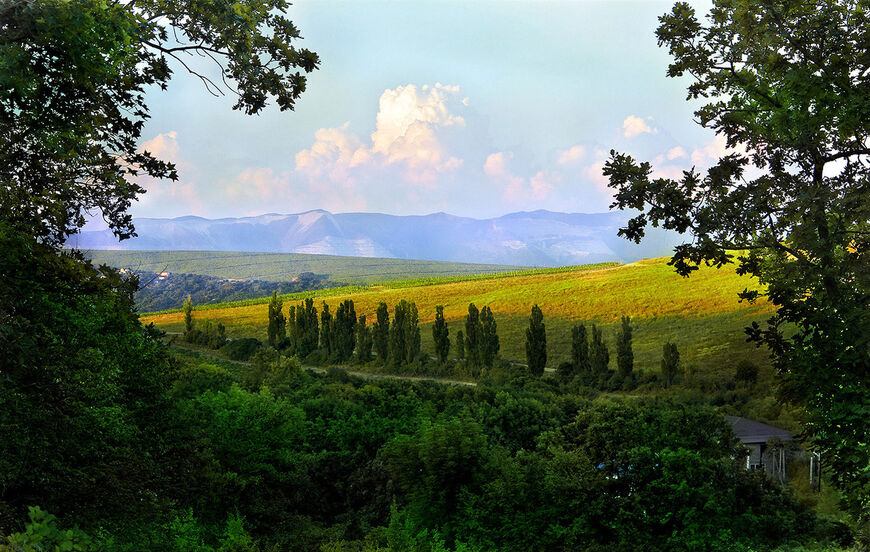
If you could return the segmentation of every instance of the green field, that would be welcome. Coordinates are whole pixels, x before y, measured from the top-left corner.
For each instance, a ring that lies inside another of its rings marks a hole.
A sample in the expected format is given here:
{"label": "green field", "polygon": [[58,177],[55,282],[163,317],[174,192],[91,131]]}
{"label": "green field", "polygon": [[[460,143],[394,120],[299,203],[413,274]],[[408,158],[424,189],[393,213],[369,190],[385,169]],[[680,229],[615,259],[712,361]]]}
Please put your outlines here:
{"label": "green field", "polygon": [[[749,358],[766,366],[766,353],[746,343],[743,328],[754,320],[763,321],[771,311],[770,304],[749,305],[738,301],[737,292],[757,284],[750,279],[736,275],[733,268],[703,268],[688,279],[676,275],[663,258],[628,265],[533,271],[512,275],[419,285],[375,286],[328,290],[308,294],[327,301],[333,308],[344,299],[354,299],[357,314],[366,314],[372,321],[378,303],[383,300],[391,307],[402,299],[415,301],[419,309],[422,327],[423,350],[434,351],[430,328],[437,305],[444,305],[452,337],[461,329],[469,302],[491,306],[498,322],[502,357],[524,363],[524,332],[530,307],[537,302],[544,312],[548,338],[548,366],[554,367],[570,357],[570,326],[579,321],[602,324],[611,350],[611,360],[614,365],[616,325],[623,314],[631,316],[635,325],[634,344],[637,369],[658,371],[663,343],[669,340],[677,344],[685,364],[702,373],[730,372],[740,359]],[[195,318],[224,322],[230,336],[266,337],[267,306],[262,302],[236,306],[212,305],[195,313]],[[182,314],[173,312],[142,316],[145,323],[151,322],[169,331],[181,331]],[[288,296],[284,303],[300,299]]]}
{"label": "green field", "polygon": [[144,272],[160,272],[166,270],[170,272],[195,274],[225,278],[271,281],[275,282],[290,281],[301,273],[308,272],[323,274],[332,281],[360,285],[399,280],[494,273],[521,270],[529,267],[400,259],[353,257],[287,253],[261,253],[214,251],[139,251],[89,250],[84,253],[95,263]]}

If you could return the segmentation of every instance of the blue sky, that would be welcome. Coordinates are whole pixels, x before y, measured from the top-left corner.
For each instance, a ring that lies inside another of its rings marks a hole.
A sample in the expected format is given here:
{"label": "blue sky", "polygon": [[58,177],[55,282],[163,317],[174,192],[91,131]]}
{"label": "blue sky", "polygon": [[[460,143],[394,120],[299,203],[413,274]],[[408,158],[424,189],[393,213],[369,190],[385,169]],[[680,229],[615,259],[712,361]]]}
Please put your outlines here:
{"label": "blue sky", "polygon": [[[178,69],[167,91],[149,92],[152,116],[143,133],[142,147],[177,162],[181,177],[178,183],[146,181],[147,194],[133,207],[134,216],[243,216],[271,212],[288,213],[320,208],[335,212],[372,211],[400,214],[422,214],[440,211],[481,218],[522,210],[545,209],[572,212],[605,212],[611,200],[599,170],[611,147],[656,162],[658,174],[673,175],[693,165],[704,166],[723,150],[721,140],[692,122],[693,105],[685,101],[686,82],[664,76],[669,58],[654,37],[658,16],[670,9],[670,1],[494,2],[389,2],[301,0],[288,13],[304,34],[303,44],[321,55],[322,67],[310,76],[308,88],[292,113],[270,108],[252,118],[231,110],[232,97],[211,98],[197,80]],[[709,2],[692,2],[704,14]]]}

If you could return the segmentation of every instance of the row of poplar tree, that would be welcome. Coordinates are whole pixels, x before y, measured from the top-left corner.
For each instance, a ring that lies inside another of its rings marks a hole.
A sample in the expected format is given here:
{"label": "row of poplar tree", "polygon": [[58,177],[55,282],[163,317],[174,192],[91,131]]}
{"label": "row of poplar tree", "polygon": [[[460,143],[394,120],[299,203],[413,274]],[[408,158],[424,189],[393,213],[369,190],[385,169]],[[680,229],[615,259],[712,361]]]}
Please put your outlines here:
{"label": "row of poplar tree", "polygon": [[376,321],[369,326],[365,313],[357,317],[353,300],[346,300],[339,304],[333,316],[328,304],[323,302],[319,315],[312,299],[306,299],[298,305],[291,305],[285,317],[282,300],[274,292],[268,307],[268,344],[300,358],[309,358],[318,353],[320,360],[332,362],[346,362],[355,359],[362,363],[373,360],[373,351],[380,358],[397,365],[409,364],[419,357],[421,345],[418,311],[415,303],[402,300],[394,308],[392,322],[385,302],[380,303],[376,315]]}
{"label": "row of poplar tree", "polygon": [[[321,360],[333,362],[359,361],[366,362],[373,360],[373,353],[384,362],[399,365],[409,364],[420,358],[421,344],[418,310],[415,303],[402,300],[394,307],[392,321],[386,302],[381,302],[376,310],[376,321],[369,326],[365,315],[356,316],[353,300],[344,300],[332,315],[328,303],[323,302],[319,315],[312,299],[307,299],[298,305],[291,305],[285,317],[282,300],[274,292],[268,310],[268,344],[304,359],[318,352]],[[436,357],[442,364],[447,362],[451,347],[455,344],[456,358],[475,368],[492,368],[500,349],[496,320],[489,306],[479,309],[471,302],[465,319],[464,330],[457,331],[454,342],[450,337],[443,306],[437,306],[432,332]],[[611,359],[610,351],[602,330],[594,323],[587,332],[586,324],[573,325],[571,361],[560,365],[558,373],[566,381],[583,374],[599,374],[608,372]],[[534,305],[531,310],[525,345],[527,363],[532,374],[542,376],[547,361],[546,328],[540,306]],[[632,345],[633,330],[630,317],[623,315],[616,339],[616,372],[625,378],[634,371],[634,355]],[[673,381],[680,369],[679,354],[674,344],[666,343],[663,348],[662,373],[666,380]]]}

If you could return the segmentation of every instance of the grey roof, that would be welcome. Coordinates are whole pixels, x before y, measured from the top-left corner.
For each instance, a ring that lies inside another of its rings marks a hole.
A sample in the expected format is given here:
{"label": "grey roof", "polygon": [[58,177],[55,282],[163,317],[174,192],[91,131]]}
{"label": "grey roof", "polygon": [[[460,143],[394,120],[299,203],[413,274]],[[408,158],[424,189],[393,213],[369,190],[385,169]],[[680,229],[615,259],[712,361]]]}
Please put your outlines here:
{"label": "grey roof", "polygon": [[737,437],[745,444],[753,444],[766,443],[770,438],[775,437],[782,441],[794,441],[794,435],[789,431],[756,421],[745,418],[733,416],[724,416],[730,422]]}

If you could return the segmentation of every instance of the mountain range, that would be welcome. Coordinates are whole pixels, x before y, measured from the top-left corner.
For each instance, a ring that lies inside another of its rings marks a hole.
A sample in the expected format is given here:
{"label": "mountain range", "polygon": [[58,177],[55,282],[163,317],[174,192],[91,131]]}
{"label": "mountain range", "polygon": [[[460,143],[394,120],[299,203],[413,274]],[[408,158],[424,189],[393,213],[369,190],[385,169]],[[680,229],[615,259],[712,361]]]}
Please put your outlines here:
{"label": "mountain range", "polygon": [[135,220],[138,237],[120,242],[108,230],[83,232],[72,239],[68,245],[82,249],[184,250],[303,253],[537,266],[562,266],[610,261],[629,262],[639,259],[667,255],[682,238],[678,234],[657,229],[649,229],[643,242],[638,245],[617,236],[617,231],[628,220],[628,215],[621,212],[589,214],[543,211],[519,212],[488,219],[477,219],[440,213],[421,216],[400,216],[375,213],[349,213],[333,214],[321,209],[295,214],[267,214],[249,217],[213,219],[190,216],[169,219],[139,218]]}

